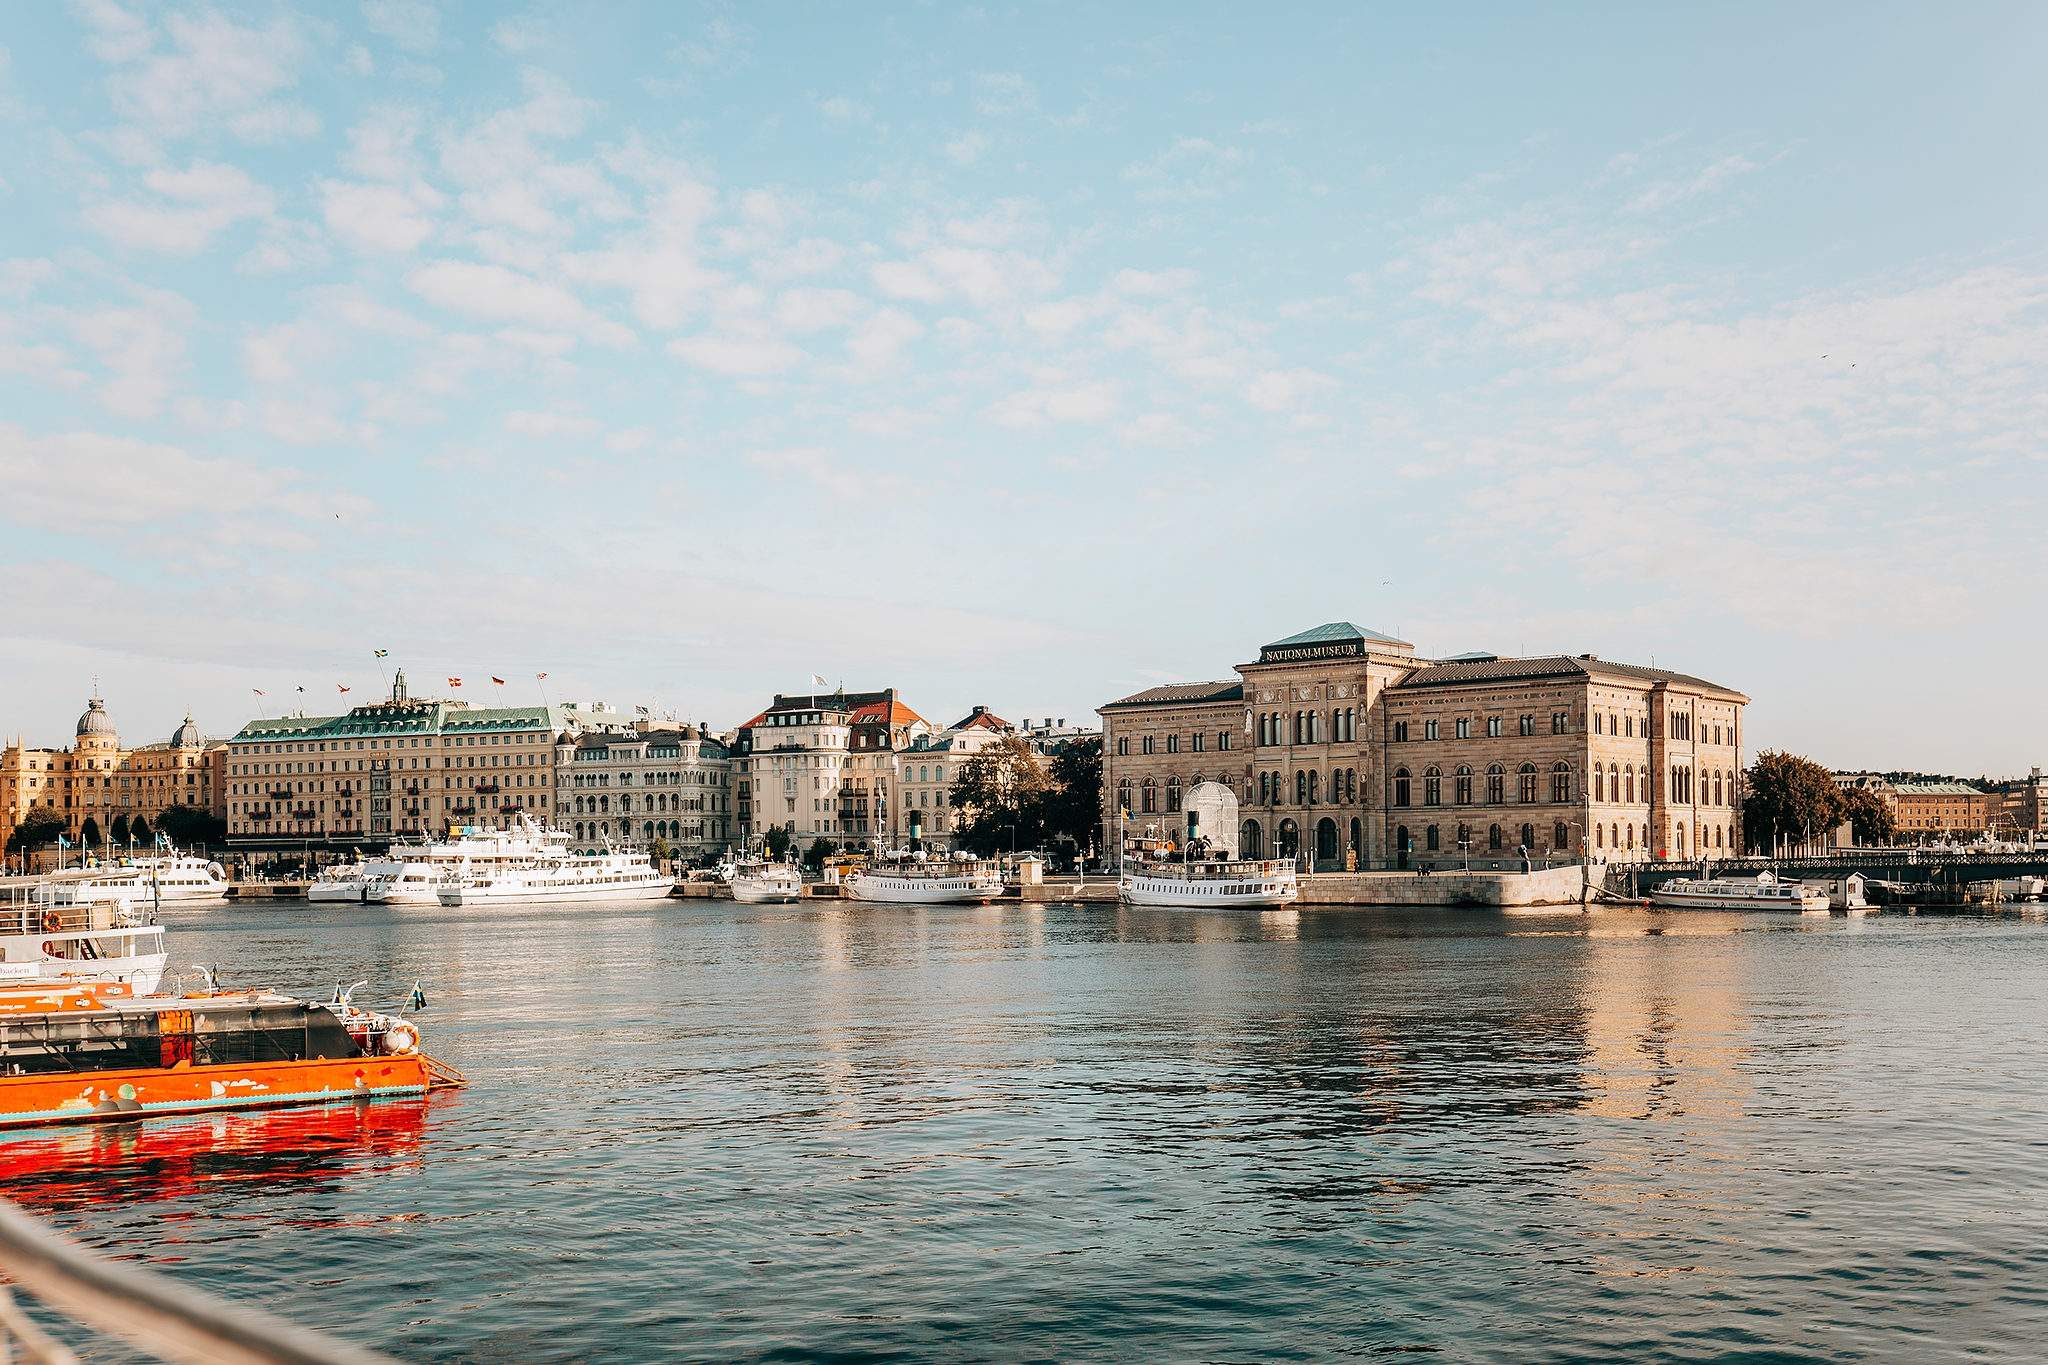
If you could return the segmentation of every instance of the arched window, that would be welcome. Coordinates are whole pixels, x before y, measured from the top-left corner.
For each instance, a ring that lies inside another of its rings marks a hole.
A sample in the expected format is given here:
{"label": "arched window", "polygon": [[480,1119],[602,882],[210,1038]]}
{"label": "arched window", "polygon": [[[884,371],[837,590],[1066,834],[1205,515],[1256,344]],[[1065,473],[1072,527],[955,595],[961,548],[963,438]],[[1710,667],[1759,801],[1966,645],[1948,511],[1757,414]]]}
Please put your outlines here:
{"label": "arched window", "polygon": [[1307,804],[1309,797],[1308,775],[1303,770],[1297,770],[1295,777],[1295,790],[1294,803],[1298,806]]}
{"label": "arched window", "polygon": [[1127,812],[1131,810],[1132,788],[1132,782],[1128,777],[1118,781],[1118,812]]}
{"label": "arched window", "polygon": [[1605,849],[1605,826],[1596,823],[1593,827],[1594,845],[1595,849]]}
{"label": "arched window", "polygon": [[1618,824],[1609,824],[1609,839],[1611,847],[1618,850],[1622,847],[1621,843],[1620,828]]}
{"label": "arched window", "polygon": [[1345,804],[1357,804],[1357,785],[1355,769],[1346,768],[1345,773]]}
{"label": "arched window", "polygon": [[1426,848],[1433,853],[1440,849],[1440,827],[1434,824],[1427,827],[1426,832]]}
{"label": "arched window", "polygon": [[1537,776],[1535,766],[1530,763],[1524,763],[1518,770],[1519,801],[1524,804],[1534,804],[1537,799]]}
{"label": "arched window", "polygon": [[1338,856],[1338,832],[1336,822],[1326,817],[1318,822],[1316,829],[1316,839],[1315,856],[1318,860],[1327,861],[1335,860]]}
{"label": "arched window", "polygon": [[1715,770],[1712,781],[1712,805],[1719,806],[1723,805],[1722,794],[1722,774],[1719,770]]}
{"label": "arched window", "polygon": [[1684,856],[1686,845],[1686,830],[1683,822],[1679,822],[1675,827],[1674,836],[1674,847],[1679,856]]}
{"label": "arched window", "polygon": [[1497,824],[1492,824],[1489,830],[1489,850],[1493,852],[1501,852],[1503,847],[1503,831],[1501,826]]}
{"label": "arched window", "polygon": [[1467,765],[1460,765],[1455,774],[1455,802],[1461,806],[1473,804],[1473,780],[1472,769]]}
{"label": "arched window", "polygon": [[1350,821],[1350,839],[1348,847],[1359,852],[1363,856],[1363,838],[1361,822],[1355,818]]}
{"label": "arched window", "polygon": [[1724,831],[1724,827],[1717,825],[1714,829],[1714,846],[1718,848],[1725,847]]}
{"label": "arched window", "polygon": [[1315,770],[1310,770],[1307,774],[1307,804],[1317,804],[1321,799],[1321,793],[1319,775]]}
{"label": "arched window", "polygon": [[1410,795],[1411,780],[1409,771],[1404,767],[1396,770],[1393,785],[1393,805],[1398,808],[1405,808],[1411,806]]}
{"label": "arched window", "polygon": [[1551,772],[1551,802],[1556,803],[1570,803],[1572,795],[1571,771],[1568,763],[1561,761],[1554,763]]}
{"label": "arched window", "polygon": [[1167,812],[1178,812],[1181,808],[1181,786],[1177,776],[1169,776],[1165,783],[1166,807]]}
{"label": "arched window", "polygon": [[1457,847],[1462,852],[1469,851],[1472,840],[1472,833],[1470,825],[1460,824],[1457,828]]}
{"label": "arched window", "polygon": [[[1635,780],[1633,767],[1631,763],[1623,768],[1624,799],[1625,803],[1635,804]],[[1631,846],[1633,846],[1633,840],[1631,836]]]}
{"label": "arched window", "polygon": [[1424,792],[1423,805],[1428,806],[1440,806],[1442,799],[1442,788],[1441,769],[1432,765],[1424,773]]}
{"label": "arched window", "polygon": [[1491,804],[1500,804],[1505,802],[1504,790],[1505,770],[1500,764],[1489,765],[1486,776],[1486,803]]}
{"label": "arched window", "polygon": [[1568,828],[1565,823],[1559,823],[1555,825],[1553,847],[1559,851],[1568,851],[1570,838]]}
{"label": "arched window", "polygon": [[1241,856],[1250,859],[1260,859],[1263,855],[1261,851],[1261,828],[1258,820],[1246,820],[1240,827],[1240,844]]}
{"label": "arched window", "polygon": [[578,821],[575,825],[575,837],[579,840],[585,839],[585,827],[582,821]]}
{"label": "arched window", "polygon": [[1534,826],[1526,823],[1521,826],[1519,847],[1525,851],[1533,852],[1536,844]]}
{"label": "arched window", "polygon": [[1395,835],[1395,854],[1399,866],[1405,869],[1411,848],[1411,841],[1409,831],[1406,826],[1398,826]]}
{"label": "arched window", "polygon": [[1636,847],[1637,842],[1636,835],[1636,827],[1630,822],[1626,827],[1626,831],[1627,847],[1632,850]]}
{"label": "arched window", "polygon": [[1154,779],[1146,776],[1141,785],[1141,810],[1145,813],[1151,813],[1157,811],[1157,795]]}

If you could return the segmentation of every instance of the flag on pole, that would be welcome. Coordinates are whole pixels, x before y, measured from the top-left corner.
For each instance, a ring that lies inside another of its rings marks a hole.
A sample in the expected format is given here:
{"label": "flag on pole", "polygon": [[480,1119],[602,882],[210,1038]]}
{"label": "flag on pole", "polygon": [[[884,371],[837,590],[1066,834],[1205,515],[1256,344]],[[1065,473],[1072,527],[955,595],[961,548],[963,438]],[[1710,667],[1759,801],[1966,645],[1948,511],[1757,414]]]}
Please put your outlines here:
{"label": "flag on pole", "polygon": [[267,694],[259,689],[251,689],[253,693],[258,696],[264,696]]}
{"label": "flag on pole", "polygon": [[463,684],[461,678],[450,677],[447,684],[453,687],[459,687]]}
{"label": "flag on pole", "polygon": [[296,690],[300,693],[304,693],[305,689],[303,686],[299,686]]}
{"label": "flag on pole", "polygon": [[540,673],[535,675],[537,679],[545,679],[548,675],[545,673]]}
{"label": "flag on pole", "polygon": [[345,686],[337,685],[339,693],[346,693],[351,689]]}
{"label": "flag on pole", "polygon": [[388,650],[374,650],[375,657],[383,658],[388,656]]}
{"label": "flag on pole", "polygon": [[812,681],[815,686],[822,687],[829,686],[828,680],[824,677],[819,675],[813,674]]}
{"label": "flag on pole", "polygon": [[503,685],[506,680],[494,676],[492,679],[493,684]]}
{"label": "flag on pole", "polygon": [[69,849],[71,845],[68,839],[63,836],[59,836],[57,841],[61,849]]}

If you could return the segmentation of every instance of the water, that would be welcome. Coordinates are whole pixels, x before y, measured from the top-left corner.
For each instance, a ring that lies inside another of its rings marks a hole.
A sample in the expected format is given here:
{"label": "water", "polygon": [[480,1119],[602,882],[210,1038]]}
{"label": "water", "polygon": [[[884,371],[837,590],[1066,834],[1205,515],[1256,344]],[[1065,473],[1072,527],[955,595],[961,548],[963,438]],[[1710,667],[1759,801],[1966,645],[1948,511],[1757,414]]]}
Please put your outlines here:
{"label": "water", "polygon": [[428,1046],[474,1084],[424,1102],[44,1132],[0,1145],[0,1188],[92,1245],[416,1361],[1283,1362],[1417,1352],[1471,1362],[2039,1361],[2048,1297],[2044,1024],[2048,926],[2012,917],[1805,919],[1657,913],[1314,910],[1206,915],[1103,907],[820,908],[668,902],[565,910],[204,909],[173,912],[176,960],[219,962],[228,981],[325,996],[337,979],[372,978],[361,999],[397,1003],[423,977]]}

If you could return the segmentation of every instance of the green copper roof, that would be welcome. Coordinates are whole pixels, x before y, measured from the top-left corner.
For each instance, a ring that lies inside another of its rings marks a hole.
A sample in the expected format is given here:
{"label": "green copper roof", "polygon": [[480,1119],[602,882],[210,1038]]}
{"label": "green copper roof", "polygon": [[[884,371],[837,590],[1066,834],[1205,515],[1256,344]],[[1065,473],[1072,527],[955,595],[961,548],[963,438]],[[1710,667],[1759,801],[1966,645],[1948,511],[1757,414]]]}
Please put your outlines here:
{"label": "green copper roof", "polygon": [[1339,621],[1325,624],[1269,644],[1263,648],[1270,649],[1345,640],[1375,640],[1393,643],[1405,643],[1385,634],[1361,628],[1351,623]]}
{"label": "green copper roof", "polygon": [[367,705],[340,716],[267,718],[248,722],[230,742],[253,743],[286,739],[340,740],[351,737],[386,735],[460,734],[543,729],[557,733],[571,727],[563,708],[554,706],[467,709],[434,702],[404,702]]}

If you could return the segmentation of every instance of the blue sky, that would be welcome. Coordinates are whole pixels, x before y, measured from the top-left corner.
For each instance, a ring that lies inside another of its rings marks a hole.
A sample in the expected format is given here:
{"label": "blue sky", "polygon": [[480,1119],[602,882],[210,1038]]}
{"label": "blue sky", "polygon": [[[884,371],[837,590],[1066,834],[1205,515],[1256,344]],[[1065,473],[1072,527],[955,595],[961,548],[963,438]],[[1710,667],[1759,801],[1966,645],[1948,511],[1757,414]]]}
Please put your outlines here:
{"label": "blue sky", "polygon": [[1264,642],[1334,618],[1405,636],[1429,652],[1588,652],[1695,672],[1752,694],[1750,739],[1838,764],[2000,774],[2048,760],[2041,710],[2044,262],[2038,7],[1740,6],[1683,14],[1636,7],[451,5],[379,0],[313,8],[85,3],[0,9],[0,487],[5,487],[8,728],[62,742],[95,674],[129,738],[167,734],[188,707],[216,734],[249,718],[255,688],[320,709],[375,693],[380,647],[425,691],[547,672],[554,697],[658,705],[727,726],[811,676],[899,688],[926,715],[1068,716],[1158,681],[1221,677]]}

